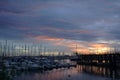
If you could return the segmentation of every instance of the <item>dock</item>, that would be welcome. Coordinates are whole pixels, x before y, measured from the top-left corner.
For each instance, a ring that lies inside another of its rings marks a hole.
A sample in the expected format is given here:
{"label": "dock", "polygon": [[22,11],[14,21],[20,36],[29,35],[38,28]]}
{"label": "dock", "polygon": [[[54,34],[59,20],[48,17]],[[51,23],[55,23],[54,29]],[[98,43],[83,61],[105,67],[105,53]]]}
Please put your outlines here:
{"label": "dock", "polygon": [[118,53],[111,53],[109,54],[83,54],[77,55],[78,57],[77,63],[79,64],[90,65],[99,66],[108,67],[119,68],[120,66],[120,54]]}

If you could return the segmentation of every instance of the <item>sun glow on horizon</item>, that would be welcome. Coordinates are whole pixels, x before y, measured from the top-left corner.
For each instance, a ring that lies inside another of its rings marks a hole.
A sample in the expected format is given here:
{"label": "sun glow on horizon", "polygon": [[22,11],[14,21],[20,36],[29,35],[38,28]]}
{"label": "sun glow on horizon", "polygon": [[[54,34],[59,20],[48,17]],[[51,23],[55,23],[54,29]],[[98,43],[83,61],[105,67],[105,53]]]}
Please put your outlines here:
{"label": "sun glow on horizon", "polygon": [[111,51],[112,48],[105,44],[93,44],[89,45],[91,47],[81,47],[75,48],[74,47],[73,52],[76,52],[80,54],[104,54],[110,51]]}

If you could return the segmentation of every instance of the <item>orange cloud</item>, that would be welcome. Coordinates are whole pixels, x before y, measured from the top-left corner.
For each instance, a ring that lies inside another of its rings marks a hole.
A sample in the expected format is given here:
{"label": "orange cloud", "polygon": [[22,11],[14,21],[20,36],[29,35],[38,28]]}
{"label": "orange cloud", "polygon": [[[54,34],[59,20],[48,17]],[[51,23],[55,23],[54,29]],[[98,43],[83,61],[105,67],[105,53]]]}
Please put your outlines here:
{"label": "orange cloud", "polygon": [[91,49],[92,49],[94,53],[98,54],[99,52],[99,54],[104,53],[110,51],[110,46],[108,44],[104,44],[100,43],[102,44],[98,43],[99,44],[95,43],[97,44],[91,44]]}
{"label": "orange cloud", "polygon": [[[100,43],[102,44],[98,43],[90,43],[80,42],[65,40],[67,41],[62,42],[62,41],[55,43],[54,44],[58,46],[64,46],[69,48],[72,52],[76,52],[76,51],[81,54],[92,54],[90,53],[95,54],[101,54],[109,51],[110,49],[109,45],[105,44]],[[76,46],[77,44],[77,48]],[[87,44],[87,45],[86,46],[86,44]]]}
{"label": "orange cloud", "polygon": [[[68,40],[63,38],[59,38],[46,36],[41,36],[27,35],[33,38],[37,41],[46,41],[51,43],[52,45],[60,47],[58,46],[61,46],[66,47],[69,51],[76,52],[77,50],[77,52],[82,54],[86,54],[95,53],[93,54],[100,53],[104,53],[110,50],[108,49],[110,48],[108,44],[97,43],[93,43],[83,42],[72,40]],[[76,47],[77,45],[77,49]]]}
{"label": "orange cloud", "polygon": [[100,43],[96,44],[98,43],[94,44],[91,44],[91,47],[96,48],[101,48],[108,47],[110,45]]}
{"label": "orange cloud", "polygon": [[78,51],[76,52],[83,54],[88,54],[89,53],[89,49],[83,45],[85,44],[81,42],[78,42],[70,40],[63,40],[65,41],[60,41],[56,43],[54,43],[54,45],[61,46],[63,46],[69,48],[70,51],[74,52]]}
{"label": "orange cloud", "polygon": [[54,41],[59,41],[64,39],[62,38],[58,38],[45,36],[37,36],[33,38],[38,41],[41,40]]}

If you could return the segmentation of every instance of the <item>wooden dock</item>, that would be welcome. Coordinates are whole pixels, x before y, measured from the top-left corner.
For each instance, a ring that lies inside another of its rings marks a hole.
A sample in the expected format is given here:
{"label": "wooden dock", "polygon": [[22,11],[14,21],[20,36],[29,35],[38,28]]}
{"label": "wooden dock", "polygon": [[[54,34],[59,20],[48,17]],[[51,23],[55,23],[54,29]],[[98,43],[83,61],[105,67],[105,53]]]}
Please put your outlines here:
{"label": "wooden dock", "polygon": [[116,67],[120,67],[120,54],[119,53],[115,53],[113,54],[86,54],[88,55],[85,54],[77,55],[78,57],[77,63],[79,64],[90,65],[99,66],[110,67],[114,67],[112,68]]}

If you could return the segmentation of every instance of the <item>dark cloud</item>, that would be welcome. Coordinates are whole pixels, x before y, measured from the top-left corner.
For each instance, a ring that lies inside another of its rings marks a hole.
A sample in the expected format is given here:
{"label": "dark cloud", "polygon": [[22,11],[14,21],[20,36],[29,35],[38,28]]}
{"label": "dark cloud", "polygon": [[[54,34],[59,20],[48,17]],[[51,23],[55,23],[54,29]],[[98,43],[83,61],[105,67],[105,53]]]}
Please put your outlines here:
{"label": "dark cloud", "polygon": [[68,0],[70,1],[64,0],[50,0],[52,1],[46,0],[0,0],[0,38],[4,39],[5,38],[10,39],[8,38],[17,39],[26,39],[30,37],[31,36],[25,36],[28,35],[41,36],[45,35],[50,37],[54,37],[68,39],[72,40],[89,41],[94,41],[102,39],[105,40],[119,40],[120,38],[119,34],[120,32],[118,28],[120,24],[119,25],[120,19],[120,1],[118,0],[112,1],[114,0],[108,0],[110,1],[104,0],[89,0],[91,1],[85,0]]}

